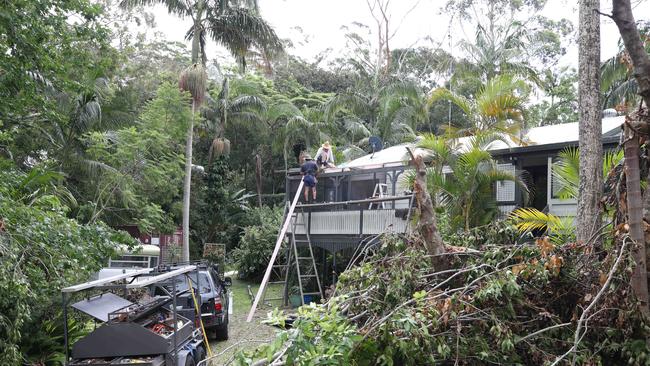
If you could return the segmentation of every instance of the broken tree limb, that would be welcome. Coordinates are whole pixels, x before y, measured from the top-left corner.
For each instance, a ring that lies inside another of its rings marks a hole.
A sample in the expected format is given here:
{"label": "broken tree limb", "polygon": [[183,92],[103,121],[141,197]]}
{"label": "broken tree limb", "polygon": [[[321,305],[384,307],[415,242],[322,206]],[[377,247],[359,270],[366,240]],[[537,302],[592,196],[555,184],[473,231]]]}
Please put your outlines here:
{"label": "broken tree limb", "polygon": [[406,148],[411,158],[411,164],[414,165],[416,173],[414,185],[414,191],[420,212],[420,217],[416,229],[420,234],[424,242],[426,249],[430,255],[438,255],[445,252],[444,244],[441,236],[438,230],[432,199],[427,189],[426,167],[423,160],[422,156],[415,156],[409,147]]}

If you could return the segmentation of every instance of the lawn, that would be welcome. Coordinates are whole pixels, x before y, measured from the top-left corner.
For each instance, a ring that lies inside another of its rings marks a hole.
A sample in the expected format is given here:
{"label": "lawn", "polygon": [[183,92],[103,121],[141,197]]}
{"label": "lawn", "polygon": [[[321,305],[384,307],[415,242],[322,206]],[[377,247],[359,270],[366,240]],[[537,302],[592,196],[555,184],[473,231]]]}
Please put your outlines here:
{"label": "lawn", "polygon": [[[246,318],[251,307],[251,300],[247,290],[249,285],[253,294],[256,294],[259,287],[259,283],[250,282],[238,279],[232,275],[233,284],[231,288],[233,305],[233,312],[230,316],[229,333],[229,338],[227,341],[219,342],[212,340],[210,342],[214,358],[209,365],[226,365],[232,362],[236,353],[242,350],[252,350],[261,344],[270,342],[280,330],[277,328],[260,323],[266,316],[267,312],[273,308],[267,304],[258,309],[252,322],[247,323]],[[279,297],[282,290],[282,285],[271,285],[267,291],[267,298]],[[272,304],[277,307],[280,301],[277,301]]]}

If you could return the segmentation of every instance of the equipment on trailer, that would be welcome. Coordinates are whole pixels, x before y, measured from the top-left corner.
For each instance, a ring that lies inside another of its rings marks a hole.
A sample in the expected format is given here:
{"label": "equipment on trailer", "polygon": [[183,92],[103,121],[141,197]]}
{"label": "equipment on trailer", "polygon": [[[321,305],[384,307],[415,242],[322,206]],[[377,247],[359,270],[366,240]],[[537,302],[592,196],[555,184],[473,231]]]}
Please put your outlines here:
{"label": "equipment on trailer", "polygon": [[[200,284],[191,282],[201,277],[189,275],[197,272],[197,266],[189,265],[171,270],[149,268],[64,288],[62,291],[63,301],[65,358],[64,366],[102,365],[187,366],[194,365],[204,359],[208,346],[200,328],[195,326],[198,321],[195,309],[181,310],[177,303],[178,296],[185,292],[192,292],[195,286],[200,289]],[[73,293],[92,291],[93,295],[72,304],[71,306],[103,323],[93,331],[75,343],[70,354],[69,350],[67,305]],[[181,292],[177,291],[176,282],[177,276],[186,276],[191,286]],[[160,288],[168,288],[171,284],[171,289],[162,296],[151,297],[148,290],[153,286]],[[133,298],[139,292],[140,298],[134,302]],[[129,300],[119,296],[115,293],[124,294]]]}

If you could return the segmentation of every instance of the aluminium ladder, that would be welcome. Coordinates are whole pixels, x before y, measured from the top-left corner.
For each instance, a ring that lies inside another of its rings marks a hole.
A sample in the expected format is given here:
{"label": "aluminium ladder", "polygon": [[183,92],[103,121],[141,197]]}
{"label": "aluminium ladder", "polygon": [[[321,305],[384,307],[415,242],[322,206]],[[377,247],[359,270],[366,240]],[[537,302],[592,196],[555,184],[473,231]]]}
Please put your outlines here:
{"label": "aluminium ladder", "polygon": [[[383,198],[387,196],[388,194],[388,185],[384,183],[377,183],[375,186],[372,197],[375,198]],[[385,202],[381,201],[383,202],[374,203],[377,207],[381,204],[382,209],[385,209]],[[369,205],[368,209],[372,209],[373,205],[373,201]]]}
{"label": "aluminium ladder", "polygon": [[[260,302],[265,296],[266,287],[269,282],[271,274],[275,270],[280,269],[280,273],[285,275],[285,285],[283,297],[283,301],[286,303],[288,299],[288,285],[291,265],[295,264],[298,277],[301,296],[301,302],[304,306],[304,296],[319,294],[322,296],[322,290],[317,273],[310,237],[305,222],[306,217],[303,210],[300,210],[302,222],[298,219],[299,216],[294,212],[305,183],[301,180],[291,204],[286,211],[285,220],[276,240],[276,244],[263,278],[246,321],[250,323]],[[314,278],[316,279],[319,292],[305,292],[302,279]],[[302,274],[301,261],[305,260],[310,257],[312,265],[313,273]],[[309,256],[300,257],[297,244],[305,242],[309,252]],[[306,236],[306,240],[296,240],[296,229],[300,226],[304,227]],[[286,255],[287,261],[281,264],[275,264],[281,248],[284,247]],[[289,226],[293,222],[291,233],[287,233]],[[289,246],[282,245],[288,241]]]}
{"label": "aluminium ladder", "polygon": [[[292,216],[292,231],[288,233],[282,243],[287,244],[283,249],[285,262],[279,264],[275,263],[272,266],[274,273],[285,280],[268,281],[267,284],[283,284],[283,293],[282,297],[267,298],[265,292],[262,296],[262,302],[282,300],[282,305],[287,306],[289,301],[289,285],[292,272],[292,267],[295,267],[295,273],[297,274],[298,286],[302,305],[305,304],[305,296],[316,295],[323,296],[315,260],[313,253],[313,249],[308,231],[306,225],[307,217],[301,208],[299,213],[295,212]],[[309,284],[312,279],[315,279],[318,291],[311,291],[307,290]],[[305,239],[297,239],[297,231],[300,226],[304,231]],[[302,248],[302,253],[298,252]]]}
{"label": "aluminium ladder", "polygon": [[[301,305],[305,305],[305,296],[316,295],[323,297],[323,294],[314,257],[313,250],[308,228],[306,224],[307,217],[301,207],[300,212],[300,218],[303,220],[298,220],[298,213],[294,213],[293,221],[294,223],[290,238],[291,248],[293,253],[288,256],[290,265],[292,257],[295,265],[299,288]],[[318,291],[314,291],[310,292],[306,290],[307,286],[311,279],[315,279]],[[287,267],[284,292],[285,298],[285,305],[289,287],[289,275],[288,271],[290,267]],[[304,229],[305,239],[300,240],[296,239],[296,230],[299,226]],[[308,250],[303,250],[303,256],[299,255],[299,242]],[[305,268],[306,265],[310,267]],[[310,274],[310,268],[312,272]]]}

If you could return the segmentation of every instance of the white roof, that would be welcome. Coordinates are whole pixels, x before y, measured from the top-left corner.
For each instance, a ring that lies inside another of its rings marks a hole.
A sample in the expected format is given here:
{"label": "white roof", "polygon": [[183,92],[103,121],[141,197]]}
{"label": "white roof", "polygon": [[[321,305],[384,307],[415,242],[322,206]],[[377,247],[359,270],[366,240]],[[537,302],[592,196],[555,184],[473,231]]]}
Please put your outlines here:
{"label": "white roof", "polygon": [[[578,141],[579,137],[579,129],[578,122],[573,123],[569,123],[531,128],[523,133],[521,140],[526,144],[518,144],[509,140],[509,145],[502,141],[494,141],[488,146],[487,150],[497,150],[535,145],[545,145]],[[339,168],[375,168],[395,164],[401,164],[405,159],[407,155],[407,146],[413,149],[417,142],[413,142],[389,147],[373,154],[370,154],[348,162],[338,165]],[[620,128],[626,118],[623,116],[607,118],[602,119],[602,133],[606,134]],[[460,148],[466,147],[471,137],[463,137],[458,140]],[[414,153],[421,152],[421,149],[415,149]]]}

